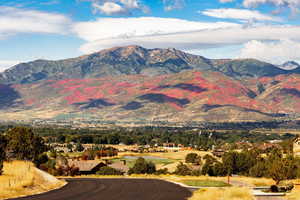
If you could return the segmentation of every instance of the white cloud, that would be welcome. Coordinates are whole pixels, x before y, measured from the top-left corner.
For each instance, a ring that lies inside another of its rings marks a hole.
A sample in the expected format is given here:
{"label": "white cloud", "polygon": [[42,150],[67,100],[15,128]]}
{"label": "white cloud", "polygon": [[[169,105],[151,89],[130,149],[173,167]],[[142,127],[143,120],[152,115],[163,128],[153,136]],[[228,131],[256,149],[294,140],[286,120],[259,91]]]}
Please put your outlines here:
{"label": "white cloud", "polygon": [[280,18],[263,14],[258,11],[245,9],[224,8],[223,8],[221,9],[207,9],[203,11],[199,11],[199,13],[200,13],[207,16],[218,18],[246,20],[268,21],[274,21],[278,22],[282,21]]}
{"label": "white cloud", "polygon": [[299,62],[300,60],[300,42],[298,42],[287,39],[283,40],[282,40],[270,42],[265,42],[254,40],[247,42],[242,49],[239,57],[242,58],[253,58],[261,60],[275,64],[281,64],[287,61],[293,60]]}
{"label": "white cloud", "polygon": [[138,1],[140,0],[86,0],[92,2],[92,6],[94,10],[94,12],[100,12],[107,15],[130,15],[132,10],[141,10],[146,13],[147,13],[149,9],[144,5],[143,5]]}
{"label": "white cloud", "polygon": [[100,5],[96,3],[93,3],[93,7],[98,10],[102,13],[106,14],[107,15],[113,15],[124,14],[128,14],[128,10],[124,8],[118,4],[111,2],[106,2],[102,5]]}
{"label": "white cloud", "polygon": [[0,60],[0,72],[2,72],[7,69],[21,62],[17,61],[5,60]]}
{"label": "white cloud", "polygon": [[140,6],[137,0],[120,0],[120,2],[126,6],[128,8],[135,9],[140,8]]}
{"label": "white cloud", "polygon": [[246,27],[241,24],[221,22],[213,23],[190,21],[170,18],[142,17],[140,18],[101,18],[95,21],[89,22],[83,22],[79,23],[74,26],[74,32],[81,38],[88,42],[79,49],[85,53],[91,53],[99,50],[116,46],[133,45],[131,44],[139,45],[150,48],[159,48],[172,47],[187,50],[203,49],[221,47],[229,45],[240,45],[248,42],[252,40],[258,40],[273,41],[284,39],[288,39],[296,41],[300,41],[300,26],[274,25],[259,25]]}
{"label": "white cloud", "polygon": [[144,17],[138,18],[99,18],[98,20],[90,22],[83,22],[75,24],[74,28],[74,32],[81,38],[87,41],[93,41],[105,39],[128,39],[136,37],[145,36],[165,34],[196,31],[209,29],[222,28],[228,27],[239,26],[238,24],[232,23],[220,22],[214,23],[210,23],[191,21],[184,20],[172,18],[145,17]]}
{"label": "white cloud", "polygon": [[64,34],[66,33],[71,22],[66,16],[58,14],[43,12],[32,10],[23,9],[11,7],[0,7],[0,38],[6,37],[12,35],[19,33],[47,33]]}
{"label": "white cloud", "polygon": [[183,8],[185,4],[185,0],[162,0],[165,5],[165,9],[166,11],[170,11],[175,9],[179,9]]}
{"label": "white cloud", "polygon": [[244,0],[243,3],[244,6],[249,8],[250,7],[254,7],[258,6],[262,4],[272,4],[278,7],[286,7],[290,9],[291,9],[292,13],[295,14],[299,12],[300,2],[300,0]]}

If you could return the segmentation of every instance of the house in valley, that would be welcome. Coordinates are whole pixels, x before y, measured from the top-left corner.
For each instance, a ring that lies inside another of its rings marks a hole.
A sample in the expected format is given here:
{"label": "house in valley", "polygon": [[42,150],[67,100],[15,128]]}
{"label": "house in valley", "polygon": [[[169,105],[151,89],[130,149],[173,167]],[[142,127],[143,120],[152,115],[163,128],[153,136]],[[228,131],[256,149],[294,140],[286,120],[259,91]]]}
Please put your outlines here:
{"label": "house in valley", "polygon": [[79,173],[85,175],[92,174],[96,174],[97,170],[98,172],[100,168],[107,165],[106,163],[102,161],[92,160],[68,160],[68,165],[79,169]]}

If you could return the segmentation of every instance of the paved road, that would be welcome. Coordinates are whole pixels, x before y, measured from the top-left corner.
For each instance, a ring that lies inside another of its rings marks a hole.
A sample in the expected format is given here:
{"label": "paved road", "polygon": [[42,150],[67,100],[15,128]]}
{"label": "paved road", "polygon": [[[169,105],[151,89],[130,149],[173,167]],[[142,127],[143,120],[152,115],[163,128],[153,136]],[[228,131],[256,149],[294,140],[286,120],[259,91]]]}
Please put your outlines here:
{"label": "paved road", "polygon": [[164,181],[151,179],[68,179],[68,184],[61,189],[38,195],[27,197],[19,198],[14,200],[184,200],[189,198],[192,194],[189,190],[178,185]]}

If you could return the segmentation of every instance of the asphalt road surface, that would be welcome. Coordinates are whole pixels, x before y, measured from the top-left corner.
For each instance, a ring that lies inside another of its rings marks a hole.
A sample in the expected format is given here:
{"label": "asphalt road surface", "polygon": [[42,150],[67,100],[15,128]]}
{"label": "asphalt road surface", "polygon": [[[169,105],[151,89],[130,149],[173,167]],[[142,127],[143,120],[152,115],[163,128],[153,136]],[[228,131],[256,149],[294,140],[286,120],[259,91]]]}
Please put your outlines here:
{"label": "asphalt road surface", "polygon": [[43,194],[26,197],[18,198],[14,200],[184,200],[189,198],[192,194],[189,190],[178,185],[168,182],[160,180],[150,179],[67,179],[68,183],[67,185],[60,189],[48,192]]}

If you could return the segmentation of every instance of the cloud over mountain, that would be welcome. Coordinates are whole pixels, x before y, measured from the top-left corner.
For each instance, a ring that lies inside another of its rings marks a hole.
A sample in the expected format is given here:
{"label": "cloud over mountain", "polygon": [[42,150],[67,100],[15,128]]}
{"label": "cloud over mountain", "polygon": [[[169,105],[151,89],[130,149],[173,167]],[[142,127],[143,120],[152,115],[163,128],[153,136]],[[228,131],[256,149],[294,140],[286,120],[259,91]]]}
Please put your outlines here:
{"label": "cloud over mountain", "polygon": [[0,72],[3,72],[4,70],[9,68],[21,62],[17,61],[5,60],[0,60]]}
{"label": "cloud over mountain", "polygon": [[269,62],[276,64],[281,64],[287,61],[288,60],[293,60],[300,61],[300,54],[299,56],[300,48],[300,42],[298,42],[286,39],[286,40],[275,41],[271,42],[265,42],[254,40],[251,41],[245,44],[243,50],[242,48],[240,57],[243,58],[254,58]]}
{"label": "cloud over mountain", "polygon": [[70,19],[64,15],[53,13],[45,12],[34,10],[26,9],[11,7],[5,7],[1,6],[0,9],[0,39],[3,38],[20,33],[32,33],[55,34],[67,34],[68,27],[71,23]]}
{"label": "cloud over mountain", "polygon": [[271,25],[259,24],[248,26],[240,23],[218,22],[213,23],[207,22],[200,22],[177,19],[169,18],[145,17],[138,18],[100,18],[96,21],[76,23],[74,27],[74,32],[81,38],[88,42],[81,46],[81,51],[85,53],[89,53],[103,49],[118,46],[124,46],[133,44],[140,45],[150,48],[160,47],[159,48],[171,47],[178,48],[182,50],[186,50],[205,49],[215,47],[222,47],[228,45],[241,45],[253,40],[278,41],[283,39],[287,39],[295,41],[300,41],[300,27],[296,26],[278,25]]}
{"label": "cloud over mountain", "polygon": [[271,16],[263,14],[258,11],[245,9],[244,9],[224,8],[220,8],[222,9],[207,9],[203,11],[199,11],[199,13],[200,13],[207,16],[218,18],[229,19],[248,20],[267,21],[273,21],[278,22],[282,21],[279,17]]}

